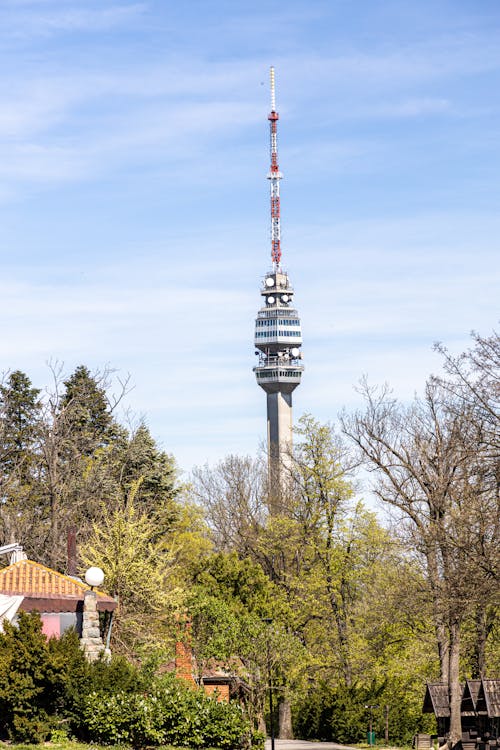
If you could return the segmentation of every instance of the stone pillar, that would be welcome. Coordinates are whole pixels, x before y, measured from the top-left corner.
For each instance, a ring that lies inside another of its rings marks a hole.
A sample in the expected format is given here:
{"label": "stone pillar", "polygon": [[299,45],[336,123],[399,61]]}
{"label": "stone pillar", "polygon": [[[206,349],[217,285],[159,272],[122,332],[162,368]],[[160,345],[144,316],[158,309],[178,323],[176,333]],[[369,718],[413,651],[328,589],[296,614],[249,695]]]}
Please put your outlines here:
{"label": "stone pillar", "polygon": [[82,634],[80,644],[86,656],[89,661],[95,661],[104,650],[104,644],[100,635],[99,621],[99,617],[97,609],[97,596],[95,592],[91,590],[85,592],[84,599],[83,611]]}

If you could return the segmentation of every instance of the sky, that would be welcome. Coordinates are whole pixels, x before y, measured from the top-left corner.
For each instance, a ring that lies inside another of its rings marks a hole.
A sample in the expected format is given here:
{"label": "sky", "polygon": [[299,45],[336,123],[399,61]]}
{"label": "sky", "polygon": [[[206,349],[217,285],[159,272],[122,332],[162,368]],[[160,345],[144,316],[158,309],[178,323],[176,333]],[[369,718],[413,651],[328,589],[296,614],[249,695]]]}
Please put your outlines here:
{"label": "sky", "polygon": [[307,0],[232,2],[221,0],[0,0],[0,245],[1,371],[23,369],[38,388],[51,386],[50,362],[69,375],[79,364],[116,370],[114,378],[131,378],[122,419],[144,420],[161,447],[175,456],[183,472],[233,453],[255,455],[265,439],[265,393],[255,384],[253,334],[262,280],[270,268],[268,156],[269,66],[276,66],[281,182],[283,267],[290,275],[302,323],[305,374],[294,396],[294,417],[307,412],[323,422],[335,421],[340,410],[360,408],[356,385],[364,375],[373,384],[388,382],[399,399],[410,400],[442,363],[432,344],[440,340],[454,353],[469,347],[471,329],[487,336],[498,323],[500,207],[500,4],[495,0]]}

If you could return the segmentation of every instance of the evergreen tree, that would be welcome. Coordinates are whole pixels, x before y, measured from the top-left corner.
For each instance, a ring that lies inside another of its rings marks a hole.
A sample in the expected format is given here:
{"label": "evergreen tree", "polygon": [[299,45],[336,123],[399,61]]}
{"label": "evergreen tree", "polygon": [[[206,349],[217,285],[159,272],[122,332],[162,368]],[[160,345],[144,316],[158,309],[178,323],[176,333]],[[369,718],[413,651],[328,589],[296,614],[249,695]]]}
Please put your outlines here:
{"label": "evergreen tree", "polygon": [[146,425],[141,423],[118,454],[116,467],[119,473],[119,481],[123,492],[127,493],[134,485],[136,489],[136,504],[156,519],[157,525],[157,534],[162,534],[168,531],[179,517],[180,506],[176,499],[179,495],[180,489],[177,480],[177,470],[174,458],[158,448]]}
{"label": "evergreen tree", "polygon": [[65,390],[59,405],[60,414],[64,419],[66,431],[73,445],[83,454],[89,455],[99,447],[109,444],[116,435],[116,428],[106,394],[105,381],[105,375],[92,375],[86,366],[80,365],[70,377],[64,381]]}
{"label": "evergreen tree", "polygon": [[41,415],[40,391],[32,386],[30,379],[23,372],[16,370],[10,374],[6,381],[0,385],[0,483],[2,495],[2,503],[0,507],[1,533],[0,538],[4,544],[15,541],[22,542],[30,528],[36,512],[38,502],[37,485],[39,474]]}
{"label": "evergreen tree", "polygon": [[32,462],[35,444],[39,434],[39,424],[41,404],[39,398],[40,390],[33,387],[29,377],[18,369],[10,374],[5,383],[0,385],[0,395],[1,457],[2,467],[5,474],[15,472],[21,476],[27,476],[29,472],[29,467]]}

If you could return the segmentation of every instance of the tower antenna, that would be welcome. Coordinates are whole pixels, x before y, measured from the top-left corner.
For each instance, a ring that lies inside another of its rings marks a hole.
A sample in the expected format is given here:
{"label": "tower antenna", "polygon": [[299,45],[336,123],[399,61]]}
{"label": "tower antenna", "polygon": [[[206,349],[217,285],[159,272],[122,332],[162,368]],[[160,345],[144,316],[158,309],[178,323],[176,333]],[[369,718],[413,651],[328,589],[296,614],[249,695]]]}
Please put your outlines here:
{"label": "tower antenna", "polygon": [[270,181],[271,230],[271,256],[274,270],[279,270],[281,261],[281,241],[280,218],[280,199],[279,182],[283,176],[279,169],[278,161],[277,138],[277,124],[279,116],[276,110],[275,91],[275,76],[274,67],[270,67],[271,113],[267,116],[270,123],[270,170],[267,176]]}

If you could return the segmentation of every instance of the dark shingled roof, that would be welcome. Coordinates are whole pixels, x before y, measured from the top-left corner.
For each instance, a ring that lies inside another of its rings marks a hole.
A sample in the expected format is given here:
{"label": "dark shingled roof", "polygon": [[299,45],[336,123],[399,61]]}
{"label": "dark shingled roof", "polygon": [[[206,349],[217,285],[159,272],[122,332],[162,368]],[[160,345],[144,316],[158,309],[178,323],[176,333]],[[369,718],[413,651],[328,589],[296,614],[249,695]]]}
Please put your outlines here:
{"label": "dark shingled roof", "polygon": [[[461,708],[461,712],[463,716],[479,714],[486,715],[490,718],[500,718],[500,679],[483,679],[481,680],[467,680],[466,684],[461,686],[463,690]],[[434,713],[437,718],[448,718],[450,714],[449,708],[448,685],[442,682],[438,683],[427,683],[423,707],[423,712]]]}
{"label": "dark shingled roof", "polygon": [[500,717],[500,679],[482,679],[482,688],[484,692],[484,696],[488,718]]}
{"label": "dark shingled roof", "polygon": [[481,710],[478,707],[478,698],[481,686],[481,680],[466,680],[462,698],[461,709],[461,715],[475,715],[476,712]]}
{"label": "dark shingled roof", "polygon": [[437,718],[444,718],[450,716],[448,690],[448,685],[445,683],[427,683],[426,688],[426,692],[424,700],[423,709],[423,713],[434,713]]}

